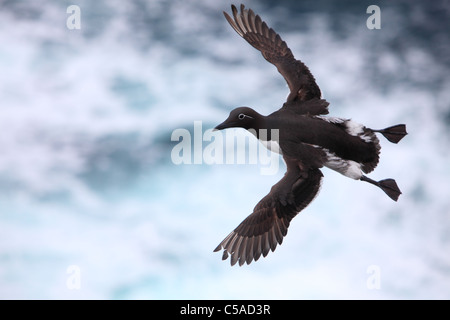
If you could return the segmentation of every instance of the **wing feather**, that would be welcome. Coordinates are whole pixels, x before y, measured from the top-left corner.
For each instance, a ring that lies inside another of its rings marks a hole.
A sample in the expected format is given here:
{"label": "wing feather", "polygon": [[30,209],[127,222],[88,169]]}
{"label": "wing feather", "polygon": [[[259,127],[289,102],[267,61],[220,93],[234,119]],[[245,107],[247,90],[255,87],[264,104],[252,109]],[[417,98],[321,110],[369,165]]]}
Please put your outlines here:
{"label": "wing feather", "polygon": [[[321,93],[315,79],[305,64],[299,60],[295,59],[291,51],[287,45],[275,31],[271,28],[257,15],[250,9],[245,9],[245,5],[241,5],[240,11],[232,4],[232,17],[224,11],[225,17],[234,30],[251,45],[262,53],[265,59],[276,66],[278,70],[285,79],[288,85],[290,92],[286,102],[298,102],[307,101],[314,98],[320,99]],[[301,104],[297,103],[296,107],[301,109]]]}
{"label": "wing feather", "polygon": [[[255,207],[253,212],[232,232],[218,245],[214,251],[224,250],[223,260],[227,258],[231,254],[231,266],[239,262],[239,265],[250,264],[253,260],[257,261],[261,256],[266,257],[269,252],[275,250],[277,245],[282,243],[284,238],[287,234],[290,221],[304,208],[312,201],[319,191],[322,177],[322,172],[318,169],[310,169],[306,172],[301,172],[296,168],[297,172],[293,172],[288,168],[287,173]],[[283,205],[281,199],[292,199]],[[286,196],[286,192],[291,194]]]}

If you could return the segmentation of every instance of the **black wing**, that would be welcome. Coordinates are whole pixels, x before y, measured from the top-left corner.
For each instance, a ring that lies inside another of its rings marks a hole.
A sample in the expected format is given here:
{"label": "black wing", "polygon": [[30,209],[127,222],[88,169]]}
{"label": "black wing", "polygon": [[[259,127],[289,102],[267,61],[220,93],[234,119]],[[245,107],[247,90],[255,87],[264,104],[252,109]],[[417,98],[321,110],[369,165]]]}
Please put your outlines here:
{"label": "black wing", "polygon": [[239,262],[239,266],[245,263],[250,264],[253,260],[257,261],[261,255],[266,256],[270,250],[274,251],[277,245],[282,243],[283,239],[286,235],[291,220],[314,199],[320,189],[321,181],[323,175],[319,169],[310,169],[301,173],[297,166],[291,168],[288,163],[288,170],[283,178],[276,184],[272,188],[269,194],[264,197],[255,207],[253,213],[246,218],[241,224],[222,241],[214,251],[224,250],[222,259],[226,260],[231,253],[231,266]]}
{"label": "black wing", "polygon": [[307,101],[312,99],[316,100],[320,100],[321,96],[321,92],[313,76],[305,64],[299,60],[295,59],[291,51],[287,45],[273,29],[268,27],[264,21],[250,9],[245,9],[244,5],[241,5],[241,12],[239,13],[235,6],[231,5],[233,18],[225,12],[224,13],[227,20],[237,33],[242,37],[250,44],[261,52],[265,59],[276,66],[281,75],[284,77],[290,90],[286,103],[293,106],[294,105],[301,108],[301,102]]}

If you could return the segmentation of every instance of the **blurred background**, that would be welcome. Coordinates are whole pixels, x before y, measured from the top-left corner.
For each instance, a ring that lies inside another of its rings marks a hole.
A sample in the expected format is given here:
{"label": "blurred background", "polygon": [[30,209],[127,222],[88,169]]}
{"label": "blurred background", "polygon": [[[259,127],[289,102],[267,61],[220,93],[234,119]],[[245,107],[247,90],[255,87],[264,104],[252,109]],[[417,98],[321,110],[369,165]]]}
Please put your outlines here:
{"label": "blurred background", "polygon": [[[287,237],[275,252],[251,265],[233,268],[212,249],[250,213],[255,205],[284,174],[283,166],[275,176],[260,175],[260,165],[174,165],[171,159],[173,129],[184,128],[192,132],[194,121],[202,121],[204,131],[223,121],[234,106],[249,105],[265,115],[279,108],[289,93],[283,78],[261,55],[236,34],[223,17],[222,11],[229,11],[232,1],[180,0],[20,1],[0,0],[0,299],[450,299],[450,1],[278,1],[252,0],[244,2],[281,35],[296,56],[308,65],[330,105],[330,115],[349,118],[375,129],[406,122],[409,135],[396,146],[383,138],[380,166],[369,176],[374,179],[395,178],[403,192],[397,204],[372,185],[351,180],[325,168],[322,190],[316,200],[292,221]],[[374,4],[381,8],[381,30],[368,30],[366,7]],[[81,11],[81,29],[67,29],[68,6],[77,4]]]}

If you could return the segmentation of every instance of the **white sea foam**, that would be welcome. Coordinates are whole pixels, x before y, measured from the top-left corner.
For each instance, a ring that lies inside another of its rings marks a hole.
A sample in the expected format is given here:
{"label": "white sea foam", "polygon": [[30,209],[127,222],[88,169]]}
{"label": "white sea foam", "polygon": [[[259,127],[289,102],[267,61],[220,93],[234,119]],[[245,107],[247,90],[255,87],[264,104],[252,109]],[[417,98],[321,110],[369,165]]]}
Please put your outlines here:
{"label": "white sea foam", "polygon": [[[0,131],[0,298],[100,298],[199,299],[394,298],[449,298],[450,232],[448,186],[450,175],[447,125],[442,121],[448,99],[448,73],[426,50],[404,47],[406,60],[387,44],[393,36],[387,23],[377,32],[349,25],[345,37],[336,37],[323,15],[314,15],[308,30],[279,31],[296,56],[308,64],[330,105],[330,116],[350,118],[371,128],[381,128],[404,121],[410,134],[396,146],[383,139],[380,164],[370,177],[377,179],[395,177],[403,193],[396,204],[376,188],[325,170],[321,192],[314,202],[292,221],[287,237],[274,253],[244,269],[232,269],[211,250],[252,211],[256,204],[284,174],[261,176],[258,166],[174,166],[170,161],[170,132],[199,120],[216,125],[225,119],[231,108],[246,104],[266,115],[281,106],[288,89],[277,71],[227,25],[220,12],[229,8],[220,2],[198,0],[184,3],[160,1],[122,3],[118,1],[80,2],[82,22],[80,31],[65,29],[66,8],[55,0],[36,5],[29,1],[4,3],[0,15]],[[81,273],[80,290],[67,288],[67,267],[77,265]],[[368,266],[379,265],[381,289],[367,288]],[[269,22],[276,20],[275,13],[256,2],[248,4]],[[386,88],[370,74],[369,69],[379,70],[381,79],[392,81]],[[422,81],[425,70],[428,78],[443,84],[439,88]],[[401,13],[390,12],[388,16],[404,24]],[[409,34],[395,35],[395,39],[408,39]],[[385,48],[379,51],[375,41]]]}

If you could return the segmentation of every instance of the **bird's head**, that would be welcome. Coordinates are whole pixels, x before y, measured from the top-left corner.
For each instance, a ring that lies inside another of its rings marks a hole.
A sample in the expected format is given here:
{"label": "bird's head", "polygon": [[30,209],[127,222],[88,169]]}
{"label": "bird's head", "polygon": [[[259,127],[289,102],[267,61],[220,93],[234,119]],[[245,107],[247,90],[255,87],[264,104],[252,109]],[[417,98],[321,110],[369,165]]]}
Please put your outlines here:
{"label": "bird's head", "polygon": [[250,129],[259,130],[263,116],[258,113],[252,109],[248,107],[240,107],[231,111],[229,117],[222,123],[215,127],[215,130],[220,130],[228,128],[239,127],[246,129]]}

